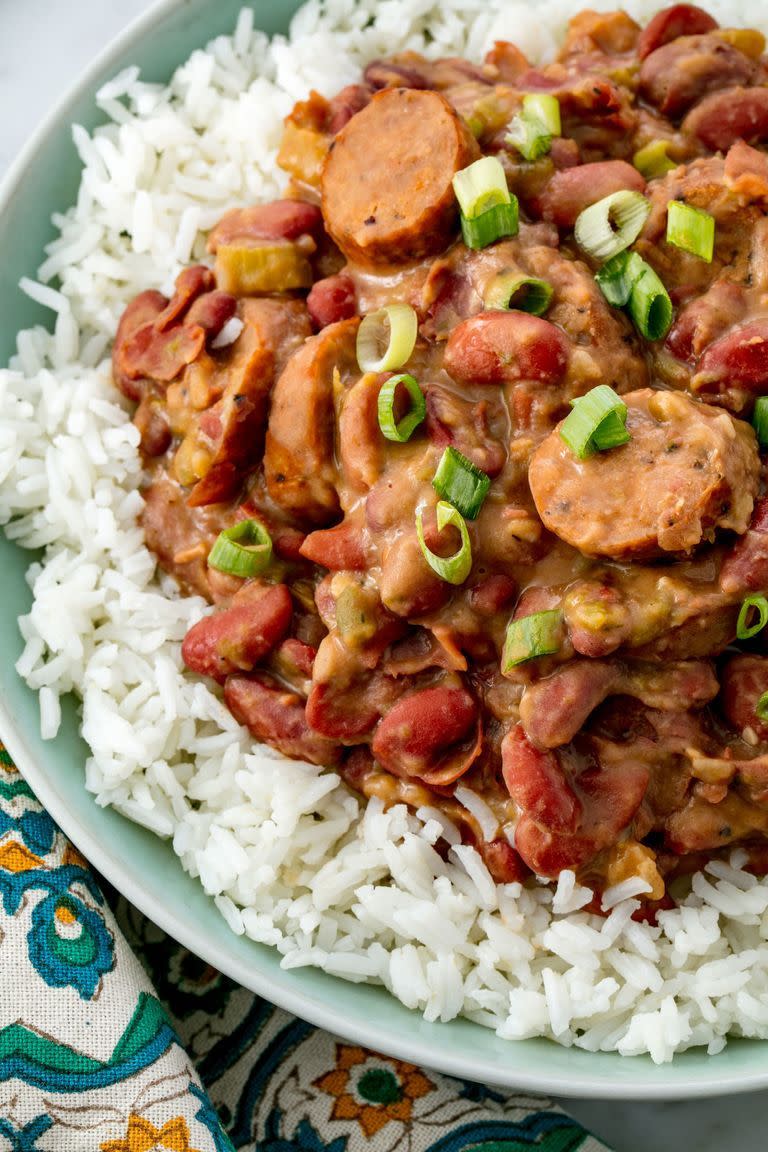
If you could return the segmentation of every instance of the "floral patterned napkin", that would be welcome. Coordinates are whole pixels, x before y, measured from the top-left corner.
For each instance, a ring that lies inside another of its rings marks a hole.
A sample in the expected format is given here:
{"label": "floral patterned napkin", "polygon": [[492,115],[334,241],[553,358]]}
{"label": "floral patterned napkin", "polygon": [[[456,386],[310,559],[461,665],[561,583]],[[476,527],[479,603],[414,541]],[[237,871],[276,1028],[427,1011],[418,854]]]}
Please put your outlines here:
{"label": "floral patterned napkin", "polygon": [[458,1081],[344,1042],[285,1013],[234,984],[174,942],[120,898],[113,914],[95,875],[42,808],[0,744],[0,1152],[270,1152],[562,1152],[608,1152],[605,1147],[547,1101]]}

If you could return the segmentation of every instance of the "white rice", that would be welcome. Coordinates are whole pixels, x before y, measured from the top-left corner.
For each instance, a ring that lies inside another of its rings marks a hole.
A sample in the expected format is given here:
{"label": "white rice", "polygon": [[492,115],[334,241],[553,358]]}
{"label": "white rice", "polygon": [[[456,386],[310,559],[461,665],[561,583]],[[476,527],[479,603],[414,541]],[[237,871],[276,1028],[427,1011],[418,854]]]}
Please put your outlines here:
{"label": "white rice", "polygon": [[[53,219],[58,231],[35,280],[24,280],[22,289],[53,311],[53,331],[23,331],[11,369],[0,373],[0,523],[23,548],[45,548],[45,563],[29,566],[34,605],[19,623],[26,645],[17,670],[40,694],[41,729],[47,739],[58,730],[60,696],[73,690],[82,698],[82,732],[91,749],[85,783],[97,799],[170,839],[185,869],[199,878],[232,930],[278,948],[285,968],[313,964],[347,979],[378,982],[431,1021],[463,1014],[509,1038],[547,1035],[562,1044],[631,1054],[648,1053],[658,1063],[693,1045],[717,1052],[728,1034],[768,1037],[768,884],[742,872],[743,852],[697,877],[683,906],[659,914],[657,927],[632,921],[642,882],[628,881],[605,894],[606,919],[583,911],[592,895],[564,871],[554,892],[544,884],[495,886],[481,859],[440,811],[360,803],[333,774],[254,745],[208,685],[181,670],[180,640],[207,607],[200,598],[179,598],[145,546],[135,518],[140,509],[138,437],[104,360],[121,311],[132,296],[150,285],[168,292],[183,263],[204,258],[204,233],[228,207],[277,196],[284,182],[274,163],[283,117],[311,86],[328,95],[356,77],[367,58],[405,48],[479,58],[495,38],[512,38],[535,58],[551,56],[574,0],[550,0],[545,21],[524,3],[501,0],[330,0],[323,8],[313,0],[295,17],[291,37],[268,43],[244,9],[234,33],[193,54],[166,87],[144,83],[132,68],[102,88],[97,101],[110,122],[92,134],[72,129],[84,169],[76,207]],[[734,0],[708,0],[713,14],[733,24],[763,24],[754,7]],[[480,798],[463,789],[460,799],[489,834],[493,823]],[[628,11],[644,20],[659,5],[645,0],[628,0]],[[440,835],[453,845],[445,861],[432,846]],[[608,8],[612,0],[591,0],[591,7]]]}

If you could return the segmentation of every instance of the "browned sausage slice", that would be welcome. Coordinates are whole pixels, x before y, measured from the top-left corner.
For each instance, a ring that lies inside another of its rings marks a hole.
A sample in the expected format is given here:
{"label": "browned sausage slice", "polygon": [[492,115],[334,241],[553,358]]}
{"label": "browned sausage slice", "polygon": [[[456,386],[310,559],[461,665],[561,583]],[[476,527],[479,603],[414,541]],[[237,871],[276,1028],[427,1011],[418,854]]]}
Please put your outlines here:
{"label": "browned sausage slice", "polygon": [[321,525],[333,519],[339,512],[334,455],[334,376],[337,371],[341,377],[356,370],[355,338],[359,321],[354,318],[328,326],[310,339],[290,358],[274,388],[268,426],[264,459],[265,478],[270,495],[279,506],[308,522]]}
{"label": "browned sausage slice", "polygon": [[585,554],[627,559],[690,551],[703,540],[711,540],[717,527],[744,533],[747,527],[758,488],[759,460],[753,428],[720,409],[698,403],[682,394],[641,389],[624,397],[628,410],[627,426],[632,439],[625,446],[579,460],[555,429],[539,447],[530,464],[529,481],[537,509],[546,527]]}
{"label": "browned sausage slice", "polygon": [[349,260],[372,266],[407,263],[442,251],[452,239],[457,225],[458,213],[451,177],[479,156],[478,146],[466,125],[442,96],[435,92],[398,88],[383,90],[341,130],[325,164],[322,183],[322,207],[327,229]]}

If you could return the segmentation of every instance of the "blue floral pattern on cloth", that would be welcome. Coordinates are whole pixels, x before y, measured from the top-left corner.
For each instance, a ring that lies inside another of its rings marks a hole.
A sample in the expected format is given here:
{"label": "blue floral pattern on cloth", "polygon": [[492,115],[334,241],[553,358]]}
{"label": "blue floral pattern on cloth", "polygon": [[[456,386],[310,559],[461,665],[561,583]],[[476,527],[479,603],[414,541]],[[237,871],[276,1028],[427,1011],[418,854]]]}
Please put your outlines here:
{"label": "blue floral pattern on cloth", "polygon": [[173,941],[122,899],[116,901],[117,922],[92,872],[36,800],[0,745],[0,1152],[262,1152],[609,1152],[570,1118],[544,1101],[452,1079],[344,1042],[285,1013],[239,987]]}

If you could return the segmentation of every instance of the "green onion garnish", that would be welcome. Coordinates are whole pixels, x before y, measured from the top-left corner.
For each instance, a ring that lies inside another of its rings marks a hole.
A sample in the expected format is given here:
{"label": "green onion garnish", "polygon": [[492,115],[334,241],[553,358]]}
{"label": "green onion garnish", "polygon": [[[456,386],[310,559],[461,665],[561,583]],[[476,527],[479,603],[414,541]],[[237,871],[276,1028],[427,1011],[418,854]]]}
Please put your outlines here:
{"label": "green onion garnish", "polygon": [[514,117],[510,123],[505,138],[505,143],[513,147],[528,161],[534,161],[547,154],[551,149],[552,136],[541,122],[529,118],[523,115]]}
{"label": "green onion garnish", "polygon": [[440,496],[451,504],[467,519],[476,519],[489,490],[491,481],[489,476],[452,446],[448,446],[444,451],[432,481],[433,486]]}
{"label": "green onion garnish", "polygon": [[366,372],[379,372],[396,370],[406,363],[414,348],[418,332],[418,319],[414,310],[409,304],[390,304],[365,316],[358,329],[356,341],[356,350],[359,367]]}
{"label": "green onion garnish", "polygon": [[598,385],[585,395],[571,402],[572,410],[559,427],[559,435],[579,459],[585,459],[596,451],[615,447],[627,442],[631,438],[626,428],[627,407],[619,396],[607,385]]}
{"label": "green onion garnish", "polygon": [[755,404],[752,421],[760,446],[764,448],[768,446],[768,397],[758,397]]}
{"label": "green onion garnish", "polygon": [[633,160],[634,166],[646,180],[650,180],[662,176],[676,167],[675,163],[669,159],[667,152],[670,142],[666,140],[655,140],[634,153]]}
{"label": "green onion garnish", "polygon": [[593,434],[592,441],[594,448],[601,452],[623,445],[631,439],[625,423],[626,416],[622,417],[618,411],[614,411],[607,414]]}
{"label": "green onion garnish", "polygon": [[534,658],[558,652],[561,646],[563,613],[558,609],[537,612],[527,616],[511,620],[507,627],[502,654],[501,671],[505,674],[518,665]]}
{"label": "green onion garnish", "polygon": [[553,289],[549,283],[541,279],[521,276],[513,271],[504,271],[494,276],[487,286],[484,296],[484,304],[486,309],[508,310],[513,309],[540,316],[546,312],[552,299]]}
{"label": "green onion garnish", "polygon": [[668,202],[666,239],[668,243],[691,253],[708,262],[712,261],[714,249],[715,229],[715,221],[713,216],[706,212],[676,200]]}
{"label": "green onion garnish", "polygon": [[[768,599],[762,595],[750,595],[742,603],[738,618],[736,631],[737,639],[742,640],[750,639],[759,633],[768,623]],[[747,623],[753,612],[757,614],[752,623]]]}
{"label": "green onion garnish", "polygon": [[662,282],[650,265],[646,264],[640,276],[634,283],[628,306],[629,312],[637,328],[644,337],[652,341],[662,339],[667,333],[672,322],[673,308],[670,298]]}
{"label": "green onion garnish", "polygon": [[475,218],[469,219],[462,214],[461,219],[462,237],[466,246],[475,250],[484,248],[500,239],[517,234],[519,215],[517,198],[513,197],[509,203],[496,205]]}
{"label": "green onion garnish", "polygon": [[440,500],[436,506],[437,531],[442,531],[447,525],[452,525],[458,529],[461,537],[461,545],[458,551],[449,557],[444,558],[432,552],[426,544],[423,527],[423,509],[419,509],[416,514],[416,530],[421,550],[429,566],[440,578],[453,585],[462,584],[469,575],[472,565],[471,543],[466,523],[457,509],[447,502]]}
{"label": "green onion garnish", "polygon": [[637,253],[624,251],[619,253],[606,263],[595,275],[595,279],[607,301],[612,305],[618,307],[624,307],[629,301],[633,287],[647,265]]}
{"label": "green onion garnish", "polygon": [[576,220],[574,232],[577,243],[590,256],[597,260],[606,260],[627,248],[637,239],[650,212],[650,202],[638,192],[621,190],[603,198],[582,211]]}
{"label": "green onion garnish", "polygon": [[528,119],[540,122],[551,136],[561,136],[561,113],[559,101],[555,96],[548,94],[537,94],[526,94],[523,98],[523,115]]}
{"label": "green onion garnish", "polygon": [[208,556],[208,566],[237,577],[248,578],[264,571],[271,561],[272,553],[272,541],[270,535],[260,522],[252,519],[243,519],[219,534]]}
{"label": "green onion garnish", "polygon": [[498,158],[493,156],[485,156],[455,174],[452,183],[463,216],[468,219],[474,219],[493,207],[510,203],[511,198],[504,169]]}
{"label": "green onion garnish", "polygon": [[[400,374],[392,377],[383,384],[379,392],[377,408],[379,427],[385,438],[394,442],[403,443],[408,441],[416,428],[424,420],[426,413],[426,400],[415,378],[408,374]],[[394,413],[396,392],[400,384],[407,390],[410,401],[409,411],[397,422]]]}
{"label": "green onion garnish", "polygon": [[481,249],[503,237],[516,235],[518,230],[518,199],[510,193],[503,167],[497,157],[486,156],[458,172],[453,178],[453,187],[461,209],[462,236],[467,247]]}
{"label": "green onion garnish", "polygon": [[533,161],[550,152],[552,136],[559,136],[561,132],[560,104],[554,96],[543,94],[529,94],[523,97],[522,112],[514,117],[510,123],[505,139],[505,143],[512,146],[528,161]]}
{"label": "green onion garnish", "polygon": [[764,692],[760,697],[755,706],[755,713],[758,719],[762,721],[768,721],[768,692]]}

